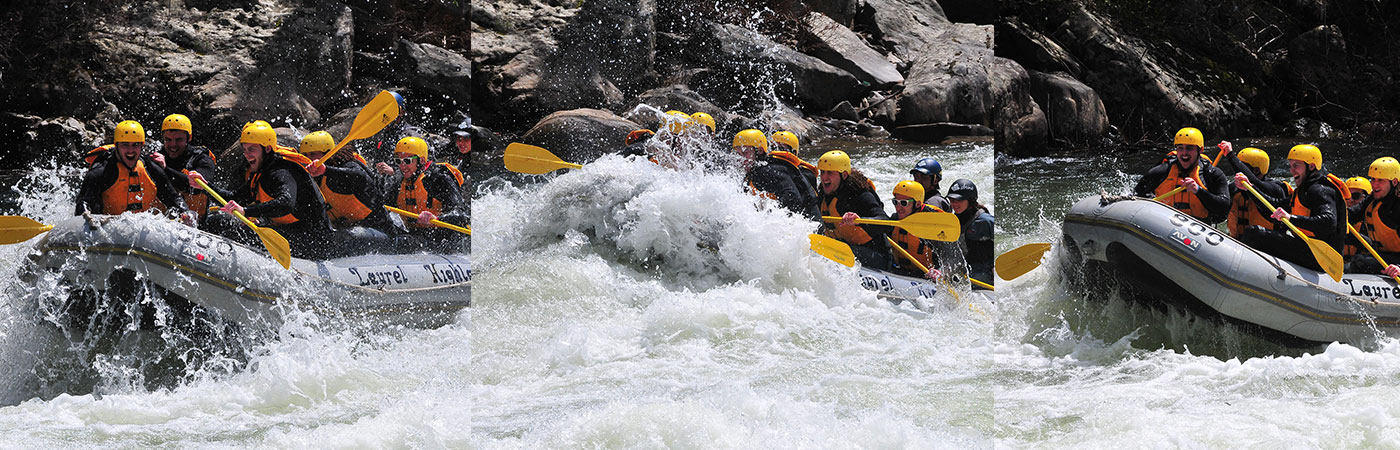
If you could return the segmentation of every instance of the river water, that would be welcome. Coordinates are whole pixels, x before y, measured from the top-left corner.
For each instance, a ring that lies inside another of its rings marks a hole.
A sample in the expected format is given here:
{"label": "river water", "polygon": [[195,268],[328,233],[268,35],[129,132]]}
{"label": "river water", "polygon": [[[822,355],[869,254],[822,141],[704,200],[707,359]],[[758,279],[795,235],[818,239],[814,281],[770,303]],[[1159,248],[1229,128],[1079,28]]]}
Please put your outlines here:
{"label": "river water", "polygon": [[[1058,273],[1058,260],[1052,257],[1041,268],[999,286],[1001,307],[991,339],[996,369],[982,375],[996,378],[996,439],[1006,447],[1285,448],[1394,448],[1400,444],[1400,408],[1385,400],[1400,395],[1400,343],[1389,337],[1368,343],[1323,345],[1303,349],[1289,348],[1179,313],[1160,312],[1133,305],[1112,287],[1093,294],[1069,287]],[[1025,159],[1001,158],[997,167],[999,200],[1005,206],[998,218],[998,250],[1005,251],[1031,242],[1058,242],[1062,215],[1075,200],[1104,191],[1113,194],[1129,193],[1142,172],[1162,159],[1160,150],[1087,155],[1083,152]],[[1322,142],[1325,163],[1342,177],[1362,174],[1375,157],[1398,154],[1394,146]],[[1294,139],[1232,139],[1237,149],[1250,145],[1263,148],[1272,155],[1271,177],[1286,177],[1283,160]]]}
{"label": "river water", "polygon": [[[990,373],[997,371],[991,337],[998,308],[989,298],[959,287],[963,307],[946,294],[928,312],[895,307],[862,288],[854,271],[821,258],[807,247],[812,224],[760,204],[741,189],[738,175],[668,170],[646,161],[609,156],[562,175],[542,177],[517,185],[491,181],[478,185],[473,246],[478,265],[473,308],[473,443],[481,448],[843,448],[991,447],[996,430]],[[970,178],[992,196],[991,145],[924,146],[825,141],[802,149],[801,156],[813,161],[826,149],[841,148],[852,153],[854,166],[871,176],[884,198],[920,156],[938,156],[945,169],[944,189],[955,178]]]}
{"label": "river water", "polygon": [[[453,324],[431,330],[338,326],[309,313],[292,314],[281,328],[259,332],[250,331],[200,340],[171,328],[149,331],[115,328],[103,340],[77,339],[34,317],[32,304],[61,300],[68,294],[50,285],[29,286],[14,277],[38,238],[22,244],[0,246],[0,288],[4,293],[0,312],[0,448],[166,448],[217,447],[325,448],[466,447],[472,402],[469,378],[471,313],[462,313]],[[12,181],[17,197],[6,198],[16,213],[49,223],[72,215],[80,168],[40,162],[37,169]]]}

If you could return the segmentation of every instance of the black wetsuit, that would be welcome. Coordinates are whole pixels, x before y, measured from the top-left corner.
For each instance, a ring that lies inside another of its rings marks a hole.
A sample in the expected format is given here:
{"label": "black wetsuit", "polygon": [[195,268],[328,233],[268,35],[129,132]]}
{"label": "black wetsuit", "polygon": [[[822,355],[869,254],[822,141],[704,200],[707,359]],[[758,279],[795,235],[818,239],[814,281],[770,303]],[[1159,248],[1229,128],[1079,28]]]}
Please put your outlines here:
{"label": "black wetsuit", "polygon": [[[1292,197],[1274,198],[1264,195],[1267,200],[1277,207],[1291,210],[1295,197],[1299,199],[1302,206],[1309,209],[1309,215],[1291,217],[1290,222],[1299,229],[1314,233],[1313,238],[1327,243],[1340,253],[1346,229],[1346,208],[1342,195],[1327,178],[1328,171],[1323,168],[1308,174],[1295,190]],[[1278,257],[1315,270],[1322,270],[1305,241],[1280,229],[1284,225],[1280,224],[1271,230],[1258,226],[1248,227],[1239,239],[1246,244]]]}
{"label": "black wetsuit", "polygon": [[[129,170],[114,153],[100,157],[84,175],[77,196],[75,215],[82,215],[85,211],[100,215],[103,211],[103,193],[117,181],[122,171]],[[161,167],[147,156],[141,156],[147,174],[156,188],[156,199],[166,206],[166,213],[172,217],[187,210],[185,203],[173,186],[163,170],[157,170]]]}
{"label": "black wetsuit", "polygon": [[[978,204],[957,215],[962,226],[961,234],[959,240],[963,245],[963,252],[968,265],[969,274],[972,278],[990,285],[994,285],[994,218],[984,206]],[[986,289],[981,287],[974,284],[974,289]]]}
{"label": "black wetsuit", "polygon": [[817,203],[816,188],[809,172],[794,166],[786,161],[770,156],[766,156],[756,161],[745,177],[745,183],[760,191],[771,194],[785,209],[817,221],[821,217]]}
{"label": "black wetsuit", "polygon": [[[1212,224],[1222,221],[1227,216],[1231,200],[1228,188],[1231,182],[1221,170],[1209,164],[1199,156],[1197,163],[1201,166],[1200,177],[1204,185],[1200,186],[1196,193],[1197,198],[1206,209],[1209,216],[1202,220]],[[1135,196],[1151,198],[1156,196],[1155,191],[1170,175],[1171,167],[1177,164],[1176,158],[1172,157],[1167,161],[1152,168],[1140,179],[1134,190]],[[1182,173],[1189,172],[1189,169],[1178,169]]]}
{"label": "black wetsuit", "polygon": [[[878,196],[864,176],[849,175],[832,194],[822,193],[818,198],[824,216],[828,214],[838,217],[847,212],[853,212],[862,218],[871,219],[888,220],[884,207]],[[891,266],[891,249],[886,238],[891,230],[888,226],[856,224],[873,239],[863,244],[848,242],[856,258],[865,267],[881,270],[889,270]],[[821,229],[831,236],[835,236],[836,223],[823,221]],[[826,206],[835,199],[834,211],[827,211]]]}
{"label": "black wetsuit", "polygon": [[[235,201],[244,208],[245,217],[265,219],[259,226],[271,228],[283,235],[289,242],[292,255],[299,258],[320,260],[327,256],[332,228],[325,213],[325,204],[318,187],[307,172],[296,163],[282,158],[271,151],[267,156],[262,168],[257,173],[245,174],[245,178],[230,192],[211,186],[228,201]],[[242,223],[230,214],[210,214],[204,225],[211,231],[239,241],[251,246],[261,246],[260,239]],[[269,220],[290,214],[299,220],[290,224],[274,224]],[[272,198],[265,202],[257,202],[256,197],[259,188]],[[247,181],[253,176],[257,177],[256,184]]]}

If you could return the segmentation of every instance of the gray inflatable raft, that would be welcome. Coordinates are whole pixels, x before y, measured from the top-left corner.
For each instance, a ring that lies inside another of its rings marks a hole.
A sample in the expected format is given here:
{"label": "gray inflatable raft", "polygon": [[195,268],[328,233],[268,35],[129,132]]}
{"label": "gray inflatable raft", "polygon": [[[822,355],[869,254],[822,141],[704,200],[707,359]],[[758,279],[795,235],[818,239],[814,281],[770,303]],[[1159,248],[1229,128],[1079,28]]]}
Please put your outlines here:
{"label": "gray inflatable raft", "polygon": [[[1064,269],[1080,276],[1117,272],[1115,279],[1134,284],[1137,290],[1154,295],[1154,300],[1177,304],[1194,312],[1220,316],[1312,342],[1347,342],[1373,340],[1381,333],[1393,333],[1400,329],[1400,288],[1390,279],[1379,275],[1347,274],[1337,283],[1325,273],[1311,270],[1243,245],[1226,233],[1153,200],[1128,200],[1104,204],[1098,196],[1083,199],[1070,208],[1064,219],[1061,252]],[[1097,265],[1100,270],[1082,270]]]}
{"label": "gray inflatable raft", "polygon": [[56,274],[72,285],[105,290],[114,277],[136,277],[241,325],[278,326],[290,309],[314,312],[323,317],[371,321],[375,324],[434,327],[453,322],[456,313],[470,305],[471,266],[468,255],[411,254],[405,255],[370,255],[315,261],[293,258],[290,270],[280,267],[263,248],[250,248],[224,238],[148,214],[127,214],[116,216],[75,217],[59,222],[38,242],[27,267],[31,274]]}

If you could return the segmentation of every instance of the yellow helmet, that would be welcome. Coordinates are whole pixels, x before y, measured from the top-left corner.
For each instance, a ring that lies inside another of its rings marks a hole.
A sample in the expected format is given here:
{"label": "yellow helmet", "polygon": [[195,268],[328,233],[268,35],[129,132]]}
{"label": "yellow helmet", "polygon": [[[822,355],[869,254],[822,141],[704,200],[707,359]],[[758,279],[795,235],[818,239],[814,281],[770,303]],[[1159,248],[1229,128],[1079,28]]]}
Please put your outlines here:
{"label": "yellow helmet", "polygon": [[128,120],[118,123],[114,131],[114,142],[118,143],[129,142],[134,142],[145,143],[145,134],[144,129],[140,123],[132,120]]}
{"label": "yellow helmet", "polygon": [[248,122],[243,126],[243,131],[251,127],[258,126],[264,126],[269,128],[273,128],[269,123],[263,120],[257,120]]}
{"label": "yellow helmet", "polygon": [[1347,179],[1345,183],[1349,189],[1358,189],[1363,191],[1369,195],[1372,191],[1372,186],[1369,180],[1364,177],[1357,176]]}
{"label": "yellow helmet", "polygon": [[1258,170],[1260,174],[1264,174],[1268,173],[1270,162],[1268,154],[1264,151],[1258,148],[1248,147],[1239,152],[1238,157],[1241,161],[1248,165],[1253,167]]}
{"label": "yellow helmet", "polygon": [[1314,145],[1306,144],[1296,145],[1290,149],[1287,159],[1301,161],[1310,165],[1315,169],[1322,167],[1322,157],[1320,149]]}
{"label": "yellow helmet", "polygon": [[703,112],[695,112],[689,116],[695,121],[708,127],[711,133],[716,132],[716,122],[712,116]]}
{"label": "yellow helmet", "polygon": [[1377,159],[1370,164],[1368,171],[1368,176],[1374,179],[1400,180],[1400,161],[1392,157],[1383,157]]}
{"label": "yellow helmet", "polygon": [[1204,140],[1201,131],[1192,127],[1187,127],[1179,130],[1176,134],[1174,140],[1173,145],[1179,145],[1184,144],[1189,145],[1193,145],[1197,147],[1204,147]]}
{"label": "yellow helmet", "polygon": [[693,125],[691,116],[688,115],[680,111],[674,110],[666,112],[666,114],[675,117],[667,120],[667,129],[673,134],[680,134],[687,130]]}
{"label": "yellow helmet", "polygon": [[822,155],[819,160],[817,165],[819,170],[824,171],[829,171],[845,173],[850,173],[851,169],[851,164],[850,157],[844,152],[840,150],[832,150]]}
{"label": "yellow helmet", "polygon": [[789,147],[789,151],[794,152],[798,150],[800,144],[798,138],[794,133],[787,131],[780,131],[772,134],[772,140],[776,143],[785,145]]}
{"label": "yellow helmet", "polygon": [[924,199],[924,188],[920,183],[910,180],[904,180],[896,184],[893,191],[893,195],[903,195],[922,202]]}
{"label": "yellow helmet", "polygon": [[277,133],[269,126],[254,123],[244,127],[241,134],[240,143],[248,143],[262,145],[266,147],[276,147],[277,143]]}
{"label": "yellow helmet", "polygon": [[192,124],[190,120],[187,116],[180,114],[171,114],[163,119],[161,129],[162,132],[169,130],[178,130],[185,131],[188,135],[192,137]]}
{"label": "yellow helmet", "polygon": [[766,153],[769,147],[766,137],[762,131],[755,129],[747,129],[736,134],[733,140],[732,147],[735,148],[745,146],[757,147],[761,149]]}
{"label": "yellow helmet", "polygon": [[303,154],[328,152],[334,145],[334,139],[327,131],[316,131],[305,136],[302,140],[299,147],[299,152]]}
{"label": "yellow helmet", "polygon": [[414,155],[426,159],[428,156],[428,150],[426,142],[420,138],[412,136],[401,138],[397,143],[394,151],[397,153],[405,153]]}

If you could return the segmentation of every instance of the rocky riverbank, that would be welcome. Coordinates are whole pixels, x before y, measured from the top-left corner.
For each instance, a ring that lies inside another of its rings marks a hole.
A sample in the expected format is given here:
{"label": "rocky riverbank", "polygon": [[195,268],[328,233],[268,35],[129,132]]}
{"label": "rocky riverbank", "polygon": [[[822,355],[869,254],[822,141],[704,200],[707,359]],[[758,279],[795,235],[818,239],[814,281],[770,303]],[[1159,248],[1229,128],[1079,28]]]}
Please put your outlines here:
{"label": "rocky riverbank", "polygon": [[[746,1],[594,0],[582,2],[511,1],[472,2],[474,92],[478,122],[530,139],[532,127],[558,127],[542,121],[548,114],[579,115],[568,127],[588,127],[592,116],[600,129],[656,126],[655,113],[635,111],[636,105],[709,113],[719,120],[722,135],[748,127],[792,129],[808,139],[835,133],[935,142],[954,135],[993,135],[999,151],[1016,155],[1039,155],[1050,149],[1134,145],[1164,145],[1172,130],[1191,124],[1217,135],[1266,134],[1321,138],[1391,139],[1400,134],[1400,97],[1393,74],[1400,69],[1400,48],[1389,29],[1400,21],[1400,6],[1363,0],[1258,2],[1239,1],[1123,2],[1068,0],[984,2],[953,0],[918,2],[895,0]],[[606,142],[531,142],[591,153],[617,144],[611,133],[594,130],[580,136],[609,136]]]}
{"label": "rocky riverbank", "polygon": [[0,15],[0,136],[22,145],[3,154],[8,168],[59,153],[61,160],[74,161],[80,153],[109,140],[112,128],[119,120],[140,120],[154,140],[165,114],[186,113],[195,123],[194,143],[221,150],[235,143],[242,123],[264,118],[280,129],[284,145],[295,145],[299,130],[324,129],[343,137],[359,107],[381,89],[396,89],[408,100],[400,121],[440,133],[450,129],[471,103],[466,5],[453,1],[184,0],[93,2],[48,0],[18,4]]}

